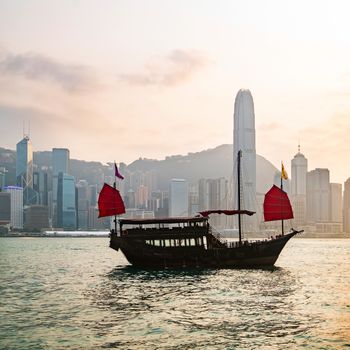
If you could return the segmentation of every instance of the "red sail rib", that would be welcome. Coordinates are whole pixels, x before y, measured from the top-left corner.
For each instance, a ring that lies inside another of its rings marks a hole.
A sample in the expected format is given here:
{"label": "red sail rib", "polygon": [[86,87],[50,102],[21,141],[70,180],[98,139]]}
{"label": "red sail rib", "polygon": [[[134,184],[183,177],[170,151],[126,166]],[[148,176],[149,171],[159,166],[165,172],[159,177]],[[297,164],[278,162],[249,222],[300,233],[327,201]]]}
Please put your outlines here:
{"label": "red sail rib", "polygon": [[98,203],[99,213],[99,218],[102,217],[111,216],[125,213],[125,207],[122,199],[118,190],[105,183],[99,195]]}
{"label": "red sail rib", "polygon": [[264,210],[264,220],[267,221],[284,220],[293,218],[293,213],[292,209],[287,193],[282,190],[273,184],[273,187],[265,194],[264,205],[263,204]]}
{"label": "red sail rib", "polygon": [[250,211],[246,210],[210,210],[206,211],[199,212],[203,217],[207,217],[211,214],[219,214],[232,215],[245,214],[250,216],[254,214],[255,212]]}

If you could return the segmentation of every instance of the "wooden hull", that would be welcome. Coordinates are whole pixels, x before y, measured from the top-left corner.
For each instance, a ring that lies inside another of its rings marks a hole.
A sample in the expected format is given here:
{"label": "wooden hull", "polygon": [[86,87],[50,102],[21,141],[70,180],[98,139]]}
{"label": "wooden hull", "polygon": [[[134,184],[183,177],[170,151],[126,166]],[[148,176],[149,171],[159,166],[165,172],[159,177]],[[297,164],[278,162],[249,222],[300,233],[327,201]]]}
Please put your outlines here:
{"label": "wooden hull", "polygon": [[196,247],[159,247],[146,245],[143,240],[130,237],[119,237],[115,234],[111,234],[110,247],[116,250],[120,249],[131,264],[136,267],[147,268],[252,268],[257,268],[273,266],[274,265],[286,243],[295,235],[301,231],[294,231],[274,239],[252,242],[244,242],[239,246],[230,246],[212,247],[208,248],[204,246]]}

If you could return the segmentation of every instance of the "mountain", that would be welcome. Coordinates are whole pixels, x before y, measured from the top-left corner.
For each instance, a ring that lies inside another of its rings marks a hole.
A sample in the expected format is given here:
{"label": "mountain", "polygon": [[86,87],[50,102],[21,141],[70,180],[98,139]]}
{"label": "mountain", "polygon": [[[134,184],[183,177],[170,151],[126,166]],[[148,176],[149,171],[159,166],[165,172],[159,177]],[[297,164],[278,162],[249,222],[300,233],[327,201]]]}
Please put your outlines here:
{"label": "mountain", "polygon": [[[126,169],[132,172],[139,171],[146,171],[155,170],[157,174],[158,185],[159,189],[164,190],[168,189],[170,179],[175,178],[182,178],[186,179],[191,183],[195,183],[201,178],[215,178],[224,177],[232,181],[233,167],[233,149],[232,145],[226,144],[214,148],[195,153],[190,153],[185,156],[176,155],[167,157],[163,160],[139,159],[130,164]],[[258,154],[256,159],[257,179],[257,192],[264,193],[270,188],[277,170],[270,162]]]}

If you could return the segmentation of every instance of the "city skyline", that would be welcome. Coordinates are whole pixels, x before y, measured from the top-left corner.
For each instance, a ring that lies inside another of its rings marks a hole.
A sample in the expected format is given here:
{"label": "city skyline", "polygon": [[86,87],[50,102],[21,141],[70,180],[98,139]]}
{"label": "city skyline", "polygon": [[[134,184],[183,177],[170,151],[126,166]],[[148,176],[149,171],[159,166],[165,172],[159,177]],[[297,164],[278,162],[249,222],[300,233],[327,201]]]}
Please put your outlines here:
{"label": "city skyline", "polygon": [[140,157],[161,159],[171,154],[184,154],[231,143],[231,135],[234,98],[240,88],[250,89],[255,100],[256,130],[256,150],[278,167],[281,161],[292,159],[300,142],[303,153],[308,155],[310,168],[330,168],[332,181],[344,183],[349,176],[350,168],[344,161],[349,153],[350,111],[349,91],[350,25],[347,18],[350,6],[346,1],[303,2],[297,1],[290,3],[249,1],[244,3],[233,1],[200,1],[181,2],[155,1],[140,3],[123,1],[89,2],[56,2],[33,1],[27,4],[17,1],[1,1],[0,8],[0,86],[2,92],[0,99],[0,134],[4,148],[14,149],[13,140],[21,139],[23,122],[31,124],[30,131],[37,152],[67,146],[73,159],[130,162]]}

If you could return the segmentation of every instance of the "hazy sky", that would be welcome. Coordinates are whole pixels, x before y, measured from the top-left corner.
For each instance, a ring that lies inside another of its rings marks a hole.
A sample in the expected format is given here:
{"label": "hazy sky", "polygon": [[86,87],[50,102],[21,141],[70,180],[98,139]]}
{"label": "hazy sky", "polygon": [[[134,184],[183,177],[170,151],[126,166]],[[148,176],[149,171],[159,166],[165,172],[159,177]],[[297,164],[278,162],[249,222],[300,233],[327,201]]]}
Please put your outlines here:
{"label": "hazy sky", "polygon": [[0,146],[13,149],[23,135],[23,121],[30,122],[30,133],[35,151],[49,150],[55,147],[68,147],[72,158],[88,160],[130,162],[140,157],[161,159],[168,155],[200,151],[225,143],[232,143],[233,109],[235,95],[240,88],[251,89],[255,104],[257,152],[278,166],[283,159],[288,170],[300,139],[302,151],[309,160],[309,170],[319,167],[329,167],[333,182],[344,182],[350,175],[350,1],[261,1],[150,0],[34,1],[0,0]]}

